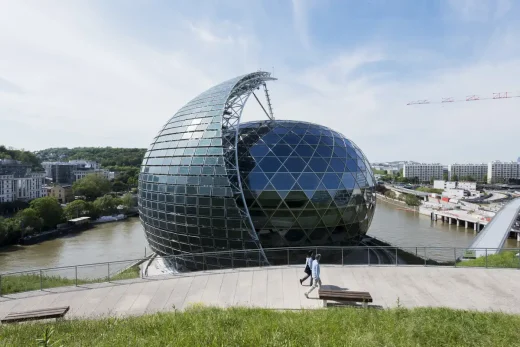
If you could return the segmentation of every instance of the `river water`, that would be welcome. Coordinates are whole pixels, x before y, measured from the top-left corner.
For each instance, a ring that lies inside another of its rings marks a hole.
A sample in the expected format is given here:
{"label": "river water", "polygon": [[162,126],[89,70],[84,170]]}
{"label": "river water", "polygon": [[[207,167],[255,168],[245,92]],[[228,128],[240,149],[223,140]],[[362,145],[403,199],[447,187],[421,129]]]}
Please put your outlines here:
{"label": "river water", "polygon": [[[96,225],[95,228],[76,235],[50,240],[39,244],[27,246],[17,246],[0,249],[0,272],[21,271],[31,269],[56,267],[113,261],[138,259],[144,257],[146,247],[146,254],[150,254],[141,224],[138,218],[130,218],[124,221]],[[375,215],[370,228],[368,235],[412,252],[416,252],[416,247],[458,247],[462,249],[469,246],[475,235],[472,229],[444,224],[439,221],[433,222],[426,216],[402,210],[386,202],[378,201]],[[453,252],[430,250],[426,256],[439,260],[453,260]],[[508,239],[505,246],[509,248],[516,248],[520,247],[516,240]],[[418,255],[424,255],[424,249],[417,249]]]}

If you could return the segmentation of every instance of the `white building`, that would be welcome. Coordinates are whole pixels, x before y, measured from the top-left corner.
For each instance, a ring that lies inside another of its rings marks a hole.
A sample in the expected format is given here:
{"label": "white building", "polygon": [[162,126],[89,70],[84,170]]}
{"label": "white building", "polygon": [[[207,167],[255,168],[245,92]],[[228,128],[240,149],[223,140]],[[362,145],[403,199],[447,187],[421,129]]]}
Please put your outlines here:
{"label": "white building", "polygon": [[435,180],[433,186],[436,189],[448,190],[453,189],[460,189],[470,191],[476,191],[477,186],[476,182],[466,182],[462,181],[458,182],[453,181]]}
{"label": "white building", "polygon": [[453,189],[457,188],[457,182],[448,181],[440,180],[435,180],[433,186],[436,189],[443,189],[441,190],[449,189]]}
{"label": "white building", "polygon": [[29,201],[41,197],[42,189],[45,182],[45,173],[41,172],[32,173],[31,166],[32,165],[13,160],[0,160],[0,203],[7,202],[11,202],[17,200]]}
{"label": "white building", "polygon": [[0,175],[0,203],[5,202],[11,202],[17,200],[29,201],[38,198],[45,196],[43,187],[45,180],[45,173],[28,173],[26,177],[14,177],[14,175]]}
{"label": "white building", "polygon": [[15,193],[14,200],[20,200],[29,201],[38,198],[42,197],[42,192],[45,181],[45,173],[29,173],[26,177],[18,178],[14,178],[15,183]]}
{"label": "white building", "polygon": [[496,183],[506,183],[510,179],[520,179],[520,162],[506,162],[494,161],[488,164],[487,176],[488,182],[491,184]]}
{"label": "white building", "polygon": [[448,176],[450,181],[456,178],[460,179],[464,177],[470,177],[474,178],[477,182],[484,182],[486,176],[488,172],[488,164],[478,163],[480,164],[459,164],[455,163],[455,164],[448,165]]}
{"label": "white building", "polygon": [[428,182],[432,179],[442,180],[443,176],[443,165],[438,163],[430,164],[423,163],[419,164],[404,164],[403,169],[403,177],[411,179],[416,178],[421,182]]}

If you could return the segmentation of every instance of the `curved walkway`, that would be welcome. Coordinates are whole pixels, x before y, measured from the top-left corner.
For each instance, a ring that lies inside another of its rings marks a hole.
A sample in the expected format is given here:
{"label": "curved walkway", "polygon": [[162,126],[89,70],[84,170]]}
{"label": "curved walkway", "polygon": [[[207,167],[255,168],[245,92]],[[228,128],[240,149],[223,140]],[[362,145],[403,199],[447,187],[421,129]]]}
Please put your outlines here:
{"label": "curved walkway", "polygon": [[470,249],[474,249],[477,257],[494,254],[498,252],[503,246],[510,233],[510,231],[520,212],[520,198],[512,200],[502,207],[492,219],[473,241],[469,248]]}
{"label": "curved walkway", "polygon": [[[65,287],[46,290],[8,295],[0,298],[0,317],[5,316],[9,312],[68,305],[72,306],[67,318],[78,317],[94,318],[104,316],[130,316],[185,308],[192,304],[200,303],[222,307],[239,306],[259,307],[277,309],[312,309],[321,307],[321,300],[316,300],[317,290],[311,294],[311,300],[304,297],[307,286],[300,286],[298,279],[303,275],[303,269],[299,266],[284,266],[286,267],[252,268],[236,270],[221,270],[155,277],[75,287]],[[500,311],[520,314],[520,270],[498,269],[435,267],[419,267],[367,266],[349,267],[322,265],[323,285],[333,285],[351,290],[369,291],[374,298],[373,306],[395,307],[398,303],[405,307],[441,307],[485,311]]]}

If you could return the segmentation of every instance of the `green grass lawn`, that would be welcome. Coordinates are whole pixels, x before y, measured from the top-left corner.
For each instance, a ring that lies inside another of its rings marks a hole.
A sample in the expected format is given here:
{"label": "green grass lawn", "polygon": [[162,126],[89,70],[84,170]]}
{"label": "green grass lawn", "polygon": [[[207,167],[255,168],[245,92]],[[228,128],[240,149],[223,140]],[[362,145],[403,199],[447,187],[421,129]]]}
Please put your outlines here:
{"label": "green grass lawn", "polygon": [[444,309],[431,309],[427,308],[410,310],[400,308],[388,310],[345,308],[299,311],[283,311],[237,308],[224,310],[215,308],[194,307],[183,313],[165,313],[121,319],[85,320],[73,320],[54,323],[39,323],[4,325],[0,332],[0,345],[11,346],[37,346],[36,339],[41,338],[46,328],[52,327],[54,331],[50,342],[60,341],[55,345],[72,346],[232,346],[444,346],[518,346],[520,339],[520,316],[508,315],[500,313],[482,313]]}
{"label": "green grass lawn", "polygon": [[486,267],[486,262],[488,267],[505,268],[520,268],[520,261],[516,254],[520,251],[516,250],[514,251],[503,251],[499,253],[490,255],[487,256],[487,262],[486,261],[486,257],[481,257],[474,259],[462,261],[456,264],[457,266],[470,267]]}
{"label": "green grass lawn", "polygon": [[[1,291],[2,295],[35,290],[40,290],[42,285],[43,289],[65,286],[71,286],[76,284],[76,280],[59,276],[49,276],[43,275],[41,280],[39,274],[28,274],[26,275],[14,275],[2,276],[1,281]],[[139,266],[133,266],[110,278],[111,281],[138,278],[140,275],[140,271]],[[83,284],[105,282],[107,281],[107,277],[103,277],[88,280],[78,279],[77,284],[79,285]]]}

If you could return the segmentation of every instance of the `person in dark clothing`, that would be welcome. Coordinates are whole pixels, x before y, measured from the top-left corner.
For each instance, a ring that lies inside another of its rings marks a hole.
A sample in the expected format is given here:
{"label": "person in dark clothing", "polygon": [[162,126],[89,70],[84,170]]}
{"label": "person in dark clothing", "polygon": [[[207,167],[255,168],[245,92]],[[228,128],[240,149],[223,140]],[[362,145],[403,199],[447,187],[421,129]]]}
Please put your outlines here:
{"label": "person in dark clothing", "polygon": [[300,279],[300,284],[303,285],[302,283],[308,278],[311,277],[310,284],[311,287],[313,283],[312,272],[312,265],[314,258],[313,251],[309,251],[306,259],[306,263],[304,273],[305,271],[306,275],[303,279]]}

